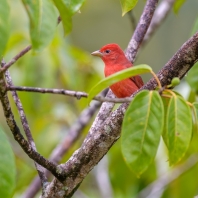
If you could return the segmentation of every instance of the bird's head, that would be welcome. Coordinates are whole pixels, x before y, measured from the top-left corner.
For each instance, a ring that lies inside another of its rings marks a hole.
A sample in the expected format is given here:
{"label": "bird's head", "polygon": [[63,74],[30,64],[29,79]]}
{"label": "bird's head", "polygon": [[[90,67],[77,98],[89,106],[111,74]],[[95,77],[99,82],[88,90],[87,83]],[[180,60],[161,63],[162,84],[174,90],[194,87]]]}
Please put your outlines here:
{"label": "bird's head", "polygon": [[95,56],[98,56],[104,61],[105,65],[115,64],[114,63],[121,59],[126,59],[125,55],[121,48],[120,49],[119,45],[112,43],[114,44],[108,44],[104,46],[99,50],[95,51],[92,53],[91,54]]}

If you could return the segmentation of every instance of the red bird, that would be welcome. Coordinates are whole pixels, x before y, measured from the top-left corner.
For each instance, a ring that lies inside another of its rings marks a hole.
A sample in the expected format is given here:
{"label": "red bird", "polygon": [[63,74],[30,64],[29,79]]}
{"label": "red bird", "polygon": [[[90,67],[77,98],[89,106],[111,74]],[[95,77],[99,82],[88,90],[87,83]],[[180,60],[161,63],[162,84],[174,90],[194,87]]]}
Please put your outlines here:
{"label": "red bird", "polygon": [[[99,56],[103,61],[105,65],[104,71],[105,77],[109,76],[115,73],[133,66],[131,62],[127,59],[124,53],[120,47],[116,44],[108,44],[104,46],[99,50],[92,53],[91,54],[95,56]],[[116,83],[110,86],[110,88],[115,95],[119,98],[129,97],[136,91],[144,85],[144,84],[141,77],[139,76],[135,76],[130,78],[129,78]]]}

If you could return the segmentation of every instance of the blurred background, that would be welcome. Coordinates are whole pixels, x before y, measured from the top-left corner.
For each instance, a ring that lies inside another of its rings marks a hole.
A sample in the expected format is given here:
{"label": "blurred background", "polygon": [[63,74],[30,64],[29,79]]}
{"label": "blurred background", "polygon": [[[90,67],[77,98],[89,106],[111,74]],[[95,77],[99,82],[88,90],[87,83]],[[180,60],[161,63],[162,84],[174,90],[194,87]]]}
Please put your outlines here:
{"label": "blurred background", "polygon": [[[103,63],[99,58],[91,57],[90,53],[98,49],[108,43],[116,43],[120,45],[124,51],[127,46],[129,41],[133,33],[133,26],[131,23],[129,13],[122,17],[120,2],[113,0],[87,0],[80,11],[73,18],[73,28],[71,33],[65,37],[61,23],[57,28],[54,38],[50,45],[40,53],[36,53],[30,52],[23,57],[14,65],[10,69],[11,75],[16,86],[26,86],[50,88],[60,88],[72,90],[88,92],[100,79],[104,78],[103,73]],[[169,166],[165,145],[161,144],[155,161],[145,173],[138,179],[128,168],[123,160],[120,149],[119,139],[107,155],[82,183],[80,188],[74,195],[75,198],[97,198],[104,197],[125,198],[138,197],[138,194],[152,182],[174,168]],[[68,130],[76,120],[83,109],[87,107],[87,103],[86,99],[77,100],[69,97],[54,95],[23,92],[19,94],[33,134],[38,151],[47,158],[53,149],[67,134]],[[135,65],[144,63],[150,65],[156,73],[161,69],[164,65],[190,36],[195,21],[198,17],[198,0],[187,0],[177,14],[172,11],[150,40],[139,52]],[[25,47],[30,44],[29,31],[29,23],[28,18],[21,1],[17,1],[11,0],[11,33],[4,60],[8,61],[21,50]],[[16,187],[13,197],[21,197],[37,174],[35,170],[33,162],[29,159],[13,138],[6,124],[3,112],[0,116],[1,127],[6,131],[15,153],[17,170]],[[198,183],[196,176],[198,173],[198,166],[195,165],[181,176],[169,183],[156,197],[171,198],[194,197],[198,192]],[[91,123],[83,130],[82,134],[78,140],[64,157],[62,161],[65,162],[71,155],[81,144],[89,129]],[[137,23],[146,1],[140,0],[133,11],[133,14]],[[189,149],[189,153],[181,163],[185,163],[185,160],[193,153],[197,152],[197,142],[192,137],[192,143]],[[189,92],[188,84],[185,85],[178,89],[187,97]],[[17,122],[20,123],[18,114],[13,101],[12,106]],[[145,83],[151,76],[142,76]]]}

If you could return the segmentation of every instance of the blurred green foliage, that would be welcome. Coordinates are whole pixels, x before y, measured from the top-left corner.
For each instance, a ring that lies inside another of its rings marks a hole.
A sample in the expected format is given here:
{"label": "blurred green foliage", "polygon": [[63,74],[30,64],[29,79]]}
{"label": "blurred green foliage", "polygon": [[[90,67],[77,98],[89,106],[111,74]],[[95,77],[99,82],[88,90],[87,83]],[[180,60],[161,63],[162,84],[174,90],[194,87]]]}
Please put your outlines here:
{"label": "blurred green foliage", "polygon": [[12,194],[15,187],[15,184],[16,170],[14,156],[12,150],[12,149],[6,136],[3,130],[0,127],[0,143],[1,147],[0,152],[0,157],[1,161],[0,166],[0,179],[1,177],[0,184],[0,195],[5,198],[9,198]]}
{"label": "blurred green foliage", "polygon": [[[61,88],[88,92],[103,76],[101,75],[103,67],[100,60],[93,59],[90,55],[91,50],[96,50],[106,43],[118,42],[125,48],[132,32],[129,19],[125,15],[125,18],[121,18],[121,8],[119,2],[111,1],[96,1],[92,2],[87,0],[81,11],[83,15],[75,14],[73,21],[73,30],[70,36],[64,37],[64,30],[61,24],[56,27],[52,41],[47,45],[47,41],[42,47],[44,51],[38,52],[30,52],[23,57],[12,66],[10,70],[14,85],[51,88]],[[38,150],[43,156],[48,157],[55,146],[67,135],[67,131],[77,118],[80,113],[87,105],[86,99],[77,100],[69,97],[54,95],[23,92],[19,94],[21,100],[31,128],[36,144]],[[109,163],[108,170],[109,178],[113,193],[113,198],[137,197],[140,191],[174,167],[168,167],[167,149],[162,143],[155,160],[145,173],[138,180],[134,174],[130,172],[123,159],[120,149],[120,140],[112,148],[108,154],[108,159]],[[150,44],[143,50],[142,54],[139,58],[139,62],[160,67],[170,58],[174,52],[188,37],[192,25],[189,21],[194,17],[192,10],[197,5],[197,1],[187,1],[184,5],[189,5],[188,10],[180,13],[176,17],[168,18],[166,26],[162,26],[157,35],[153,40],[152,49]],[[29,33],[30,22],[22,1],[9,0],[10,10],[10,36],[6,49],[4,59],[8,61],[25,47],[31,43],[31,37]],[[16,177],[16,187],[13,197],[21,197],[23,192],[25,192],[35,175],[37,175],[33,162],[25,154],[13,138],[5,122],[3,113],[0,113],[0,119],[1,125],[9,137],[15,156],[17,176]],[[198,194],[197,187],[198,183],[195,175],[198,175],[198,164],[173,182],[169,183],[161,197],[166,198],[178,197],[181,198],[192,197]],[[79,190],[89,198],[102,197],[93,171],[85,180]],[[91,124],[84,129],[81,137],[79,139],[64,157],[63,161],[67,160],[76,149],[80,146]],[[190,146],[185,157],[180,163],[185,163],[185,160],[193,153],[198,152],[197,141],[197,134],[194,133]],[[192,96],[190,88],[181,84],[182,88],[178,88],[181,94],[187,93],[192,103],[197,98]],[[15,106],[12,99],[9,94],[12,107],[17,123],[21,123]],[[137,8],[137,20],[144,5],[144,1],[139,1]],[[195,93],[196,91],[196,83],[190,81],[192,79],[196,81],[197,77],[189,73],[193,77],[189,81]],[[191,19],[187,18],[185,13],[189,13]],[[177,22],[178,28],[174,27]],[[186,17],[181,18],[182,14]],[[175,35],[171,34],[176,31]],[[166,37],[168,33],[170,37]]]}

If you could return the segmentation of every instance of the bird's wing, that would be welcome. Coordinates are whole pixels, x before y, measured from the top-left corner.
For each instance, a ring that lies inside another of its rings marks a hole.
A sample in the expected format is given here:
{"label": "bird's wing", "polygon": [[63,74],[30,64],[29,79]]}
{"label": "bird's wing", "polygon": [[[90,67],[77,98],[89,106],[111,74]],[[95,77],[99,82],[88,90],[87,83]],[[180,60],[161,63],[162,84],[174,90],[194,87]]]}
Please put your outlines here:
{"label": "bird's wing", "polygon": [[129,78],[135,83],[138,88],[141,88],[144,84],[143,80],[142,79],[139,75]]}

